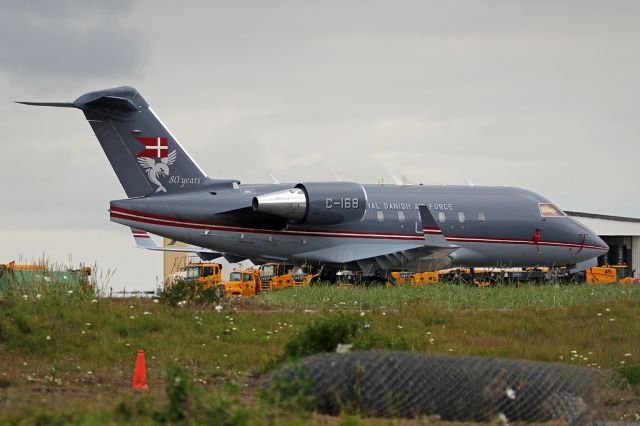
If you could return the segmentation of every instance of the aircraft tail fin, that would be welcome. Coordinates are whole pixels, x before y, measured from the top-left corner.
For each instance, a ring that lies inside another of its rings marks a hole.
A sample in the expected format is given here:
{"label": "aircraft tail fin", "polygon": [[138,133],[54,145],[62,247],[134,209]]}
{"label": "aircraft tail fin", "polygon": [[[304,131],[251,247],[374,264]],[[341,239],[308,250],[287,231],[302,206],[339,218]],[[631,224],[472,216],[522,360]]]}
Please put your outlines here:
{"label": "aircraft tail fin", "polygon": [[83,111],[128,197],[136,197],[193,191],[209,180],[201,169],[156,115],[136,89],[129,87],[119,87],[87,93],[81,96],[72,103],[52,102],[18,102],[28,105],[62,107],[75,107]]}

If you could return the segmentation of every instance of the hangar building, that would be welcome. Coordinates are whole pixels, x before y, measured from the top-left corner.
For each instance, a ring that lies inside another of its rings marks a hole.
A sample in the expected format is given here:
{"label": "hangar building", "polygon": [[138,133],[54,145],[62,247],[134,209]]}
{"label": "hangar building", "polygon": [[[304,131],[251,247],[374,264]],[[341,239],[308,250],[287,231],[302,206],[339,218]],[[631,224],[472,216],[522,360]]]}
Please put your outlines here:
{"label": "hangar building", "polygon": [[608,253],[598,258],[598,264],[608,263],[613,265],[620,264],[627,264],[627,275],[638,278],[640,273],[640,218],[634,218],[587,213],[570,211],[564,211],[567,215],[582,223],[593,231],[599,236],[609,245],[610,249]]}

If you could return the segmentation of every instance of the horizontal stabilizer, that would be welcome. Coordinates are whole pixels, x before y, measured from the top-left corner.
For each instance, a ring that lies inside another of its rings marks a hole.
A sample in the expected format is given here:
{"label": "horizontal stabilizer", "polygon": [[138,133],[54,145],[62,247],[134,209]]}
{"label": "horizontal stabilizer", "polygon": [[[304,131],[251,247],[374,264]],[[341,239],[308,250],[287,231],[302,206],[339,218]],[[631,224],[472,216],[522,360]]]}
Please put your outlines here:
{"label": "horizontal stabilizer", "polygon": [[132,228],[130,228],[137,248],[153,249],[158,247],[156,244],[147,232]]}
{"label": "horizontal stabilizer", "polygon": [[82,105],[79,105],[79,107],[85,107],[99,108],[119,110],[126,111],[138,111],[139,109],[131,100],[126,98],[114,96],[102,96],[94,100],[87,102]]}
{"label": "horizontal stabilizer", "polygon": [[207,258],[211,258],[211,256],[218,257],[222,256],[222,254],[206,248],[190,246],[186,247],[166,247],[158,246],[151,237],[149,233],[134,228],[130,228],[132,232],[137,248],[152,250],[156,251],[177,252],[193,253]]}
{"label": "horizontal stabilizer", "polygon": [[73,103],[65,102],[34,102],[20,101],[16,101],[16,103],[21,104],[33,106],[41,106],[56,107],[75,108],[75,105]]}

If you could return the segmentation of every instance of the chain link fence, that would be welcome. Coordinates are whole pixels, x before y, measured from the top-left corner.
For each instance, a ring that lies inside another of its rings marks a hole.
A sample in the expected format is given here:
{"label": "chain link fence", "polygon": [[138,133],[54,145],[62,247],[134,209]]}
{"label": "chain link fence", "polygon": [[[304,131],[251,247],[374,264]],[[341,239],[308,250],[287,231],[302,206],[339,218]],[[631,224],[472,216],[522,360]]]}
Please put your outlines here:
{"label": "chain link fence", "polygon": [[619,388],[610,372],[589,368],[542,362],[392,351],[364,351],[342,354],[317,354],[283,366],[271,372],[264,385],[271,391],[282,392],[283,383],[289,394],[307,392],[317,412],[337,416],[342,410],[355,411],[368,416],[414,418],[420,416],[439,416],[442,420],[463,421],[489,421],[493,420],[534,422],[563,421],[572,424],[581,424],[601,419],[610,403],[612,392]]}

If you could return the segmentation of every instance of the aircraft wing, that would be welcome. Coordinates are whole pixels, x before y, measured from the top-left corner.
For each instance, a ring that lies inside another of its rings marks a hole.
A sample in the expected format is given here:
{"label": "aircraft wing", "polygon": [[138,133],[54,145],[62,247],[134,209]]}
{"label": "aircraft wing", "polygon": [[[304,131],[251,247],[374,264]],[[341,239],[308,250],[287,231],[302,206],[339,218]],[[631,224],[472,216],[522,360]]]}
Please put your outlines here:
{"label": "aircraft wing", "polygon": [[[450,265],[452,261],[449,255],[458,249],[459,247],[448,242],[433,216],[426,206],[420,206],[420,212],[422,223],[424,241],[420,246],[407,248],[405,243],[398,243],[396,248],[390,247],[388,243],[374,244],[352,244],[313,252],[313,257],[330,263],[356,263],[363,271],[372,272],[379,270],[386,270],[401,269],[423,271],[443,269]],[[301,253],[298,257],[303,258],[311,253]]]}

